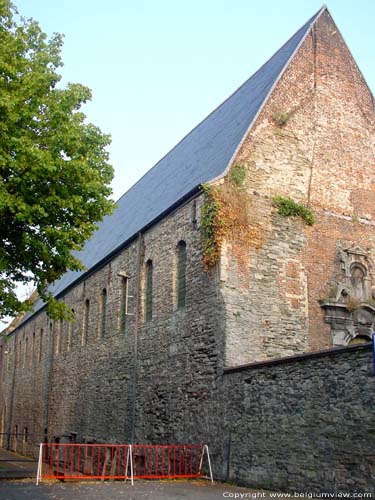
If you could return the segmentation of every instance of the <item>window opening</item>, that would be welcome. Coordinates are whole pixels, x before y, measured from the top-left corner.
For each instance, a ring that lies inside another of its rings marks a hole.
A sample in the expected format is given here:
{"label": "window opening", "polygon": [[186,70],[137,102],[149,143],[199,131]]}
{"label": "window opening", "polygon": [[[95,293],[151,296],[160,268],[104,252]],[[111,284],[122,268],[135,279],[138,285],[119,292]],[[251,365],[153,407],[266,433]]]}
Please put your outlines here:
{"label": "window opening", "polygon": [[146,264],[146,278],[145,301],[145,311],[146,321],[150,321],[152,318],[152,313],[153,291],[152,289],[153,285],[153,265],[151,260],[148,260]]}
{"label": "window opening", "polygon": [[178,245],[177,252],[177,308],[180,309],[184,308],[186,304],[186,264],[187,260],[186,255],[186,244],[184,241],[180,241]]}
{"label": "window opening", "polygon": [[100,333],[102,339],[105,336],[106,330],[106,319],[107,299],[107,291],[105,288],[102,290],[101,299],[101,312]]}

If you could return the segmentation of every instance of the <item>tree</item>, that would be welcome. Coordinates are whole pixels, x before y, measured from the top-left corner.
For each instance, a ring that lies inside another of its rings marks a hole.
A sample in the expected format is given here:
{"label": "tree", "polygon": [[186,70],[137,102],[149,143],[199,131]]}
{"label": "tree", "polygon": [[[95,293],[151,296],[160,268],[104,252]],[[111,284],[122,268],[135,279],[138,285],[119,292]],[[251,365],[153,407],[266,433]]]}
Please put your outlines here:
{"label": "tree", "polygon": [[15,6],[8,0],[0,0],[0,172],[1,176],[0,195],[0,232],[2,239],[0,251],[0,318],[25,310],[31,305],[18,301],[15,291],[18,284],[34,282],[40,297],[48,302],[50,315],[60,317],[64,315],[63,310],[47,292],[47,286],[67,271],[83,269],[83,266],[71,251],[80,249],[96,228],[96,223],[113,210],[114,204],[109,198],[111,191],[109,185],[113,176],[113,169],[108,163],[106,147],[110,142],[110,137],[102,133],[99,128],[85,121],[85,116],[80,110],[81,106],[91,99],[91,90],[79,84],[68,84],[66,88],[58,88],[61,77],[56,70],[62,66],[61,56],[62,36],[55,33],[49,40],[35,20],[19,17]]}

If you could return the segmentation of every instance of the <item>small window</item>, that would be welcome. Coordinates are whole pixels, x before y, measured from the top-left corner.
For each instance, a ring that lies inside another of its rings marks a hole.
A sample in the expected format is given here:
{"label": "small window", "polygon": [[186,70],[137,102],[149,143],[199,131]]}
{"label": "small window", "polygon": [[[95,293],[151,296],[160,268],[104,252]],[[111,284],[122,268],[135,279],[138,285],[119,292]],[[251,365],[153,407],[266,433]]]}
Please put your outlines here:
{"label": "small window", "polygon": [[13,447],[14,451],[17,451],[18,432],[18,426],[16,423],[14,426],[14,442]]}
{"label": "small window", "polygon": [[7,362],[7,372],[9,372],[11,367],[11,356],[12,352],[10,347],[9,347],[7,356],[6,360],[7,358],[6,364]]}
{"label": "small window", "polygon": [[43,329],[41,329],[40,332],[40,338],[39,351],[38,362],[40,362],[42,358],[43,348]]}
{"label": "small window", "polygon": [[23,361],[23,368],[27,367],[26,366],[27,361],[28,347],[28,337],[26,337],[25,344],[24,354]]}
{"label": "small window", "polygon": [[83,319],[82,329],[81,344],[82,346],[86,345],[88,338],[89,327],[90,315],[90,303],[89,299],[86,299],[85,302],[84,306]]}
{"label": "small window", "polygon": [[62,321],[60,320],[58,325],[56,329],[55,344],[55,354],[57,357],[60,353],[61,345],[60,347],[62,328]]}
{"label": "small window", "polygon": [[23,438],[23,442],[26,443],[27,443],[28,439],[28,429],[26,426],[24,429]]}
{"label": "small window", "polygon": [[186,255],[186,244],[184,241],[180,241],[177,248],[177,271],[176,275],[177,283],[176,281],[177,303],[177,308],[180,309],[184,308],[186,304],[186,264],[187,260]]}
{"label": "small window", "polygon": [[126,333],[126,318],[128,314],[128,287],[129,281],[127,276],[121,276],[121,292],[120,315],[120,332],[122,333]]}
{"label": "small window", "polygon": [[30,363],[31,367],[34,364],[35,360],[35,335],[36,337],[35,331],[33,331],[32,340],[31,360]]}
{"label": "small window", "polygon": [[72,316],[70,321],[68,321],[67,328],[67,341],[66,346],[68,353],[72,348],[72,342],[73,326],[75,319],[75,313],[74,309],[71,309]]}
{"label": "small window", "polygon": [[106,323],[107,303],[107,291],[105,288],[102,290],[101,297],[101,309],[100,330],[100,334],[101,338],[104,338],[106,331]]}
{"label": "small window", "polygon": [[153,265],[151,260],[148,260],[146,264],[146,272],[145,295],[145,313],[146,321],[150,321],[152,319],[152,315],[153,285]]}

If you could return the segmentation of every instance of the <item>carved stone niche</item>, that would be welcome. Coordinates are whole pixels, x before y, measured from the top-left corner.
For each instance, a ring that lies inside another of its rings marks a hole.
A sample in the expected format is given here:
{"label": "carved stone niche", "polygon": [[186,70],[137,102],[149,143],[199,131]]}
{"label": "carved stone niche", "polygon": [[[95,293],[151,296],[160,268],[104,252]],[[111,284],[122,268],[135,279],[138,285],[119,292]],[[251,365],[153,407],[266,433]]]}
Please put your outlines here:
{"label": "carved stone niche", "polygon": [[338,254],[341,265],[342,280],[336,281],[336,285],[329,297],[320,301],[321,306],[325,312],[325,320],[331,327],[332,345],[337,346],[342,346],[363,341],[370,341],[375,324],[375,305],[372,286],[372,276],[373,264],[367,251],[357,245],[345,249],[339,241],[338,246]]}

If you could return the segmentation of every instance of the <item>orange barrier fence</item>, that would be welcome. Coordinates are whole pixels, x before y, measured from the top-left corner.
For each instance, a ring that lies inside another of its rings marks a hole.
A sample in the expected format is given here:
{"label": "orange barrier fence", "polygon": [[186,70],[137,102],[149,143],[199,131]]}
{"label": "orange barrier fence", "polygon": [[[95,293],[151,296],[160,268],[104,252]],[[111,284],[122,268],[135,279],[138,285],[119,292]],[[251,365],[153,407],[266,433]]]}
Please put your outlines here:
{"label": "orange barrier fence", "polygon": [[131,480],[132,484],[134,479],[159,479],[192,478],[212,477],[211,464],[207,445],[200,444],[180,445],[161,445],[97,444],[75,444],[45,443],[40,445],[37,479],[37,484],[44,479],[84,480],[91,479]]}

